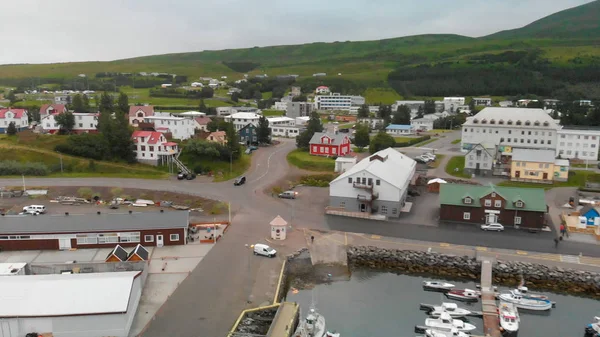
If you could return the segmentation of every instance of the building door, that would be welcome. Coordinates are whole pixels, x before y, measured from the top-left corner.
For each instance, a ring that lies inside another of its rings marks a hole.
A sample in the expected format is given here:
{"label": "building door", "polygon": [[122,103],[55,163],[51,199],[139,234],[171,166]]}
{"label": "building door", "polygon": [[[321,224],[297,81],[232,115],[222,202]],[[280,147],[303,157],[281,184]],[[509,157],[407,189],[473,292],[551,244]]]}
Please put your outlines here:
{"label": "building door", "polygon": [[476,163],[475,174],[478,175],[480,174],[480,163]]}
{"label": "building door", "polygon": [[486,217],[486,223],[489,224],[493,223],[497,223],[497,215],[492,213],[488,213]]}
{"label": "building door", "polygon": [[543,180],[547,180],[548,178],[548,173],[543,173]]}
{"label": "building door", "polygon": [[361,203],[360,206],[360,212],[366,212],[367,210],[366,204],[365,203]]}
{"label": "building door", "polygon": [[162,234],[158,234],[156,237],[156,246],[159,247],[163,247],[164,245],[164,236]]}
{"label": "building door", "polygon": [[520,171],[516,171],[515,174],[515,178],[519,178],[520,176]]}
{"label": "building door", "polygon": [[69,238],[59,238],[59,249],[62,250],[68,250],[72,248],[71,245],[71,239]]}

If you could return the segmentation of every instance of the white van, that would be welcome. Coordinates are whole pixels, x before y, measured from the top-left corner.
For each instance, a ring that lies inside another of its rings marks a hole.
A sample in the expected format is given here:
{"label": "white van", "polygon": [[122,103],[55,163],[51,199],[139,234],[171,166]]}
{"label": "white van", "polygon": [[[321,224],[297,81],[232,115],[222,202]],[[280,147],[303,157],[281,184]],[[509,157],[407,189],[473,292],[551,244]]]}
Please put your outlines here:
{"label": "white van", "polygon": [[276,250],[264,244],[255,244],[254,247],[254,255],[261,255],[266,256],[271,258],[276,256]]}
{"label": "white van", "polygon": [[31,205],[23,207],[23,212],[26,213],[32,214],[37,213],[42,214],[46,212],[46,209],[44,205]]}

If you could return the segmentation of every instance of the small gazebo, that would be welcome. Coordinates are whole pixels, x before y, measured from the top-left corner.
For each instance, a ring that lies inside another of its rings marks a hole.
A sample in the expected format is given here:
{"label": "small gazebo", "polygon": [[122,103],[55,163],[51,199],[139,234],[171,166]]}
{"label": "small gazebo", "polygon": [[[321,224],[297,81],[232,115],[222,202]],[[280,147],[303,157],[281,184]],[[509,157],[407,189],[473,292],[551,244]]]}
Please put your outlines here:
{"label": "small gazebo", "polygon": [[271,238],[275,240],[285,240],[286,236],[286,232],[287,222],[279,215],[273,219],[270,223],[271,229]]}

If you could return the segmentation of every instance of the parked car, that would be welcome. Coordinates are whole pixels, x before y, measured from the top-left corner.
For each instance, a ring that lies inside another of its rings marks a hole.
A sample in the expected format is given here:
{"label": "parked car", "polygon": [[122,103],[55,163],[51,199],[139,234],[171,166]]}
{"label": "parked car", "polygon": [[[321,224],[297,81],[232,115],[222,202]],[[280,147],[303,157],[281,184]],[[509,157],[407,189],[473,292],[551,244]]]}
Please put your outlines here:
{"label": "parked car", "polygon": [[421,155],[423,157],[429,158],[432,161],[434,161],[438,158],[435,155],[429,152],[426,153]]}
{"label": "parked car", "polygon": [[236,178],[234,181],[234,186],[238,186],[243,185],[246,181],[246,177],[244,176],[243,176]]}
{"label": "parked car", "polygon": [[253,249],[254,255],[259,255],[266,256],[272,258],[276,256],[276,250],[264,244],[255,244]]}
{"label": "parked car", "polygon": [[490,223],[492,224],[487,224],[481,225],[481,229],[485,231],[495,231],[500,232],[504,230],[504,226],[500,224],[496,223]]}
{"label": "parked car", "polygon": [[41,213],[35,210],[29,209],[31,210],[24,210],[24,211],[19,213],[19,215],[34,215],[36,216],[41,214]]}
{"label": "parked car", "polygon": [[415,160],[420,162],[427,163],[431,161],[432,161],[432,159],[426,156],[420,155],[422,156],[419,156],[415,157]]}
{"label": "parked car", "polygon": [[277,196],[280,198],[291,199],[295,199],[297,195],[297,192],[293,191],[286,191],[281,193]]}

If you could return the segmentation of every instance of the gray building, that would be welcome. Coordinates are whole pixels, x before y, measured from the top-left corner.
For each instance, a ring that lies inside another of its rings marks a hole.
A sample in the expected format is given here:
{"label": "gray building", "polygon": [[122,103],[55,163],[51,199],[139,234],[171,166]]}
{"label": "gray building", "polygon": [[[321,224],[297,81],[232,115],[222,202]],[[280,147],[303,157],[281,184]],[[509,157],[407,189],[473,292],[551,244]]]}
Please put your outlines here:
{"label": "gray building", "polygon": [[465,173],[483,176],[491,176],[493,171],[496,153],[496,148],[493,146],[485,146],[482,144],[476,144],[465,156],[465,166],[464,171]]}
{"label": "gray building", "polygon": [[313,110],[314,106],[312,103],[306,102],[289,102],[287,104],[286,117],[294,118],[298,117],[309,116]]}

